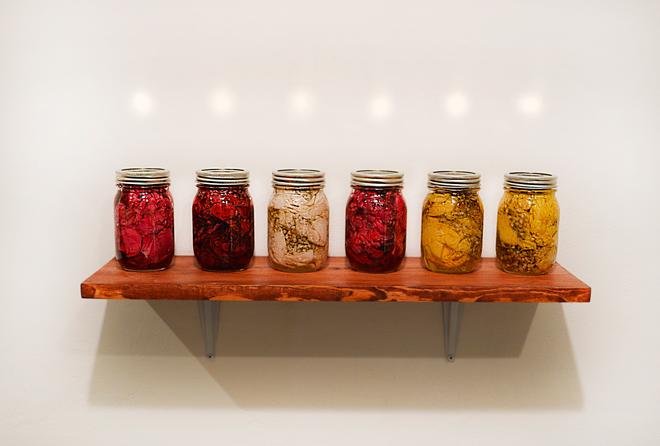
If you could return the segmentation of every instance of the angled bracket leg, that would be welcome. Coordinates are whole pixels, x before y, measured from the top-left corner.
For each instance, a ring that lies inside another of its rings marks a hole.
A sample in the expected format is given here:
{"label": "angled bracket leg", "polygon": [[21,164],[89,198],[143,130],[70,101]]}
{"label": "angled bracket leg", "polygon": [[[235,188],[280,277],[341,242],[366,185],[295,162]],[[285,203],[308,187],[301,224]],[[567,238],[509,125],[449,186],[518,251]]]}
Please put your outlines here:
{"label": "angled bracket leg", "polygon": [[463,311],[463,304],[458,302],[442,302],[443,316],[444,344],[446,357],[448,361],[452,362],[455,360],[458,340],[459,329]]}
{"label": "angled bracket leg", "polygon": [[220,302],[212,301],[199,301],[198,304],[199,315],[204,343],[206,356],[210,358],[214,357],[219,327],[219,322]]}

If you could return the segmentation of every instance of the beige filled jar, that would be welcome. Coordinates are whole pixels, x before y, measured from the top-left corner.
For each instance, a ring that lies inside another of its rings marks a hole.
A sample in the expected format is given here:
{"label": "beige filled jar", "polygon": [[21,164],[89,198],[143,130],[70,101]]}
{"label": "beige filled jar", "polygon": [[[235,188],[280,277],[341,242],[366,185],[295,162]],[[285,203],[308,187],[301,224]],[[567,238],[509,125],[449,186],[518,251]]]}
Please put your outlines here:
{"label": "beige filled jar", "polygon": [[323,189],[325,181],[324,173],[318,170],[308,169],[281,169],[272,173],[273,194],[268,209],[268,245],[269,261],[272,267],[278,270],[289,272],[306,272],[317,271],[326,265],[328,257],[329,233],[329,205]]}
{"label": "beige filled jar", "polygon": [[557,186],[557,178],[551,174],[531,172],[511,172],[505,176],[504,193],[499,205],[497,224],[496,250],[498,267],[506,272],[531,275],[545,274],[551,269],[556,260],[558,239],[559,207],[555,194]]}

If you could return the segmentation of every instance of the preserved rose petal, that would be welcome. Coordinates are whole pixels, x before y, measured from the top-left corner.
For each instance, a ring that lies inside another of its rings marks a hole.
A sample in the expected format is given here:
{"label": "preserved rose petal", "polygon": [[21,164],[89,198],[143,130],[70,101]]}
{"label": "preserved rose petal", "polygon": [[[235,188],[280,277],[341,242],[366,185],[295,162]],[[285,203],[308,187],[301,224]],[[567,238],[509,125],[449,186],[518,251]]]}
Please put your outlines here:
{"label": "preserved rose petal", "polygon": [[136,255],[140,252],[141,248],[142,241],[141,236],[139,232],[133,228],[129,227],[124,227],[120,229],[120,233],[121,237],[120,242],[122,247],[122,251],[125,251],[126,256],[131,257]]}
{"label": "preserved rose petal", "polygon": [[155,232],[156,228],[155,221],[153,214],[147,213],[146,212],[142,214],[142,218],[138,220],[137,229],[141,235],[147,235],[151,233]]}
{"label": "preserved rose petal", "polygon": [[145,237],[142,243],[141,252],[145,257],[146,258],[148,258],[155,254],[155,244],[156,242],[154,237]]}
{"label": "preserved rose petal", "polygon": [[152,255],[156,258],[165,258],[173,254],[174,239],[172,231],[161,231],[156,235],[155,242],[155,246]]}

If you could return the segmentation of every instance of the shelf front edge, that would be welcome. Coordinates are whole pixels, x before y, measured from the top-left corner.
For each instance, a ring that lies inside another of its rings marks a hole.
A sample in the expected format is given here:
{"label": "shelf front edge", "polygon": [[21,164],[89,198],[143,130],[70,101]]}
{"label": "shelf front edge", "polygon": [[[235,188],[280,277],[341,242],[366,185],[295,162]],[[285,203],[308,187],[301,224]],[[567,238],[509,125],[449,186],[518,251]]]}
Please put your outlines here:
{"label": "shelf front edge", "polygon": [[358,302],[499,302],[561,303],[590,302],[591,288],[559,265],[547,276],[515,276],[498,271],[493,258],[485,258],[481,269],[477,272],[463,275],[438,275],[421,268],[419,258],[410,258],[401,270],[395,273],[380,275],[358,273],[347,268],[344,258],[331,258],[328,267],[319,272],[301,274],[277,272],[269,268],[266,258],[256,257],[253,267],[244,271],[232,273],[209,273],[199,270],[191,256],[177,256],[174,267],[167,271],[152,273],[127,273],[120,268],[115,260],[111,260],[81,284],[81,297],[88,299],[174,300],[259,301],[301,302],[308,301]]}
{"label": "shelf front edge", "polygon": [[398,286],[370,287],[342,287],[318,285],[282,286],[226,285],[212,287],[206,286],[202,289],[192,286],[181,285],[164,288],[160,286],[151,286],[147,284],[121,286],[83,283],[81,287],[82,298],[97,299],[161,300],[202,300],[235,301],[325,302],[460,302],[469,303],[480,302],[567,303],[590,302],[591,288],[530,289],[526,288],[479,288],[481,287],[454,289],[410,288]]}

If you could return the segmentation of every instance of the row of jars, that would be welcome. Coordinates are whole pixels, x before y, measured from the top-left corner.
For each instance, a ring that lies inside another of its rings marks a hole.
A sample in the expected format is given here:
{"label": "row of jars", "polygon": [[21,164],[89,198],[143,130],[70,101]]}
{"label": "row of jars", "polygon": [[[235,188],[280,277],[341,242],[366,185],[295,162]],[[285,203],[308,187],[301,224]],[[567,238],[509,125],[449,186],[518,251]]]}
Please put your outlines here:
{"label": "row of jars", "polygon": [[[322,269],[328,260],[329,206],[324,191],[325,177],[322,171],[307,169],[282,169],[272,173],[273,194],[268,209],[268,258],[273,269],[290,272],[308,272]],[[479,196],[480,174],[463,171],[433,171],[428,176],[428,192],[422,211],[421,251],[423,264],[429,271],[445,273],[468,273],[478,269],[481,260],[483,229],[483,206]],[[557,179],[554,175],[532,172],[512,172],[505,175],[504,194],[498,208],[496,247],[497,266],[505,272],[534,275],[547,273],[555,262],[557,250],[559,209],[555,194]],[[202,169],[196,173],[198,191],[193,204],[193,244],[196,260],[202,269],[212,271],[240,270],[248,267],[254,253],[254,212],[249,190],[249,173],[242,169]],[[351,173],[352,190],[346,206],[345,242],[346,256],[353,270],[384,274],[397,270],[405,257],[407,208],[402,194],[403,174],[397,171],[381,170],[358,170]],[[174,222],[172,197],[169,191],[169,171],[158,168],[130,168],[117,171],[118,191],[115,198],[115,224],[116,256],[123,269],[139,271],[161,270],[170,266],[174,256]]]}

